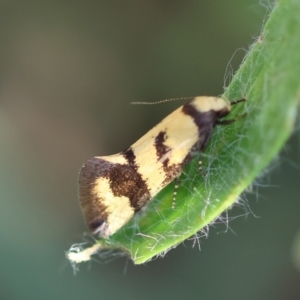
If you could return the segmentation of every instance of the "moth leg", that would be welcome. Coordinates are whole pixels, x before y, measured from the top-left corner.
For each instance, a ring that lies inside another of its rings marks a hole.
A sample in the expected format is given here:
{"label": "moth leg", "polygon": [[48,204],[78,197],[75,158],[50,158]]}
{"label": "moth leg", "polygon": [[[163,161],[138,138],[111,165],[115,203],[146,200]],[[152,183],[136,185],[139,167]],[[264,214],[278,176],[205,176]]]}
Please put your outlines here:
{"label": "moth leg", "polygon": [[180,176],[179,176],[175,178],[174,181],[174,189],[172,203],[172,209],[174,209],[176,205],[177,192],[180,182]]}
{"label": "moth leg", "polygon": [[203,170],[203,163],[201,154],[200,153],[198,164],[198,168],[199,172],[202,177],[206,177],[207,173]]}

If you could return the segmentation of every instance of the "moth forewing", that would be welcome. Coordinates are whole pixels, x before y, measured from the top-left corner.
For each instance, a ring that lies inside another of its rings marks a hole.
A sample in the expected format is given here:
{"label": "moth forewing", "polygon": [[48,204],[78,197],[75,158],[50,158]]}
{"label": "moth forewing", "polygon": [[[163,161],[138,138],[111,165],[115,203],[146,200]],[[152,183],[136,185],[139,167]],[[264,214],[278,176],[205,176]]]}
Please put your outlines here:
{"label": "moth forewing", "polygon": [[230,111],[231,105],[227,100],[215,97],[195,97],[191,101],[180,107],[165,118],[142,137],[127,150],[111,156],[95,157],[91,159],[82,167],[79,177],[79,189],[81,206],[89,229],[101,237],[108,237],[113,234],[130,220],[134,214],[150,201],[157,193],[182,173],[184,166],[200,151],[204,151],[213,129],[219,119],[227,115]]}

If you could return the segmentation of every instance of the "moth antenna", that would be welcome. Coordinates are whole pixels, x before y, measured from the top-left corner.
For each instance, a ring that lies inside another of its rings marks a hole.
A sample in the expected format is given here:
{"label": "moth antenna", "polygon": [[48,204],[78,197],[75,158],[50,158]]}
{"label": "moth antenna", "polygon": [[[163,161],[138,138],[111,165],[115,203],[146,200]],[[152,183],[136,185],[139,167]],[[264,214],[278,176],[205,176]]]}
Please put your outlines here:
{"label": "moth antenna", "polygon": [[180,100],[190,100],[196,97],[181,97],[179,98],[174,98],[166,99],[154,102],[130,102],[130,104],[137,105],[135,104],[148,105],[152,105],[168,102]]}
{"label": "moth antenna", "polygon": [[243,98],[230,102],[231,105],[233,105],[243,102],[247,101],[246,100],[245,98]]}

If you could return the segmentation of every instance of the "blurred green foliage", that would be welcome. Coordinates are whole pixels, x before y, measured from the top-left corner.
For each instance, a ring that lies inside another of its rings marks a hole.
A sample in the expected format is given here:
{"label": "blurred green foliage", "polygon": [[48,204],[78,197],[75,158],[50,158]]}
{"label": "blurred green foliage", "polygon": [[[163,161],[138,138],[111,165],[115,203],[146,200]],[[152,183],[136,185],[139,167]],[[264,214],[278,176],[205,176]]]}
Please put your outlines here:
{"label": "blurred green foliage", "polygon": [[[155,101],[167,98],[198,95],[218,95],[223,93],[223,86],[229,84],[233,71],[237,68],[248,47],[259,34],[271,8],[268,0],[261,4],[259,0],[231,1],[102,1],[76,2],[75,1],[3,1],[0,5],[0,178],[0,224],[1,246],[0,299],[92,299],[96,298],[121,299],[180,299],[184,297],[191,299],[300,299],[299,275],[292,265],[290,254],[292,242],[299,228],[299,143],[295,135],[265,176],[255,181],[252,192],[247,195],[249,206],[246,210],[235,208],[229,213],[229,217],[237,220],[211,228],[208,240],[201,239],[201,252],[189,242],[168,253],[164,259],[158,259],[144,266],[133,266],[125,257],[105,265],[109,258],[104,256],[81,267],[75,278],[64,254],[71,244],[87,238],[81,235],[86,229],[77,199],[77,173],[82,163],[94,155],[108,155],[126,148],[179,103],[159,106],[129,106],[130,101]],[[226,68],[233,54],[238,49],[229,67]],[[295,40],[300,38],[295,32]]]}

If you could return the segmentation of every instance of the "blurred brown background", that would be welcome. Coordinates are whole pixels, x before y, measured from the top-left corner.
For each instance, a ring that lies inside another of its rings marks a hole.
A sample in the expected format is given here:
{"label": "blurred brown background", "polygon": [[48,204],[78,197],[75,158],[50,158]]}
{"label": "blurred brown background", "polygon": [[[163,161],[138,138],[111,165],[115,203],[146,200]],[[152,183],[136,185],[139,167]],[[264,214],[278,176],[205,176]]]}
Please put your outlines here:
{"label": "blurred brown background", "polygon": [[[83,232],[87,230],[79,207],[77,195],[77,173],[82,164],[91,156],[113,154],[126,148],[179,104],[173,103],[151,106],[131,106],[130,101],[156,101],[167,98],[200,95],[222,95],[225,77],[227,86],[232,72],[225,69],[234,52],[240,48],[247,49],[260,32],[268,10],[256,0],[174,1],[169,0],[131,1],[62,1],[0,1],[0,232],[1,242],[0,299],[125,299],[300,299],[300,276],[293,264],[291,254],[292,244],[300,227],[299,180],[299,143],[294,135],[267,176],[256,181],[253,191],[247,197],[252,212],[235,209],[229,212],[231,217],[247,214],[230,222],[230,230],[225,234],[226,226],[221,224],[210,229],[209,239],[201,239],[201,251],[188,242],[169,252],[166,256],[141,266],[134,266],[125,257],[105,264],[106,259],[81,265],[76,277],[63,253],[74,243],[84,241]],[[239,50],[231,63],[232,69],[236,70],[246,52]]]}

